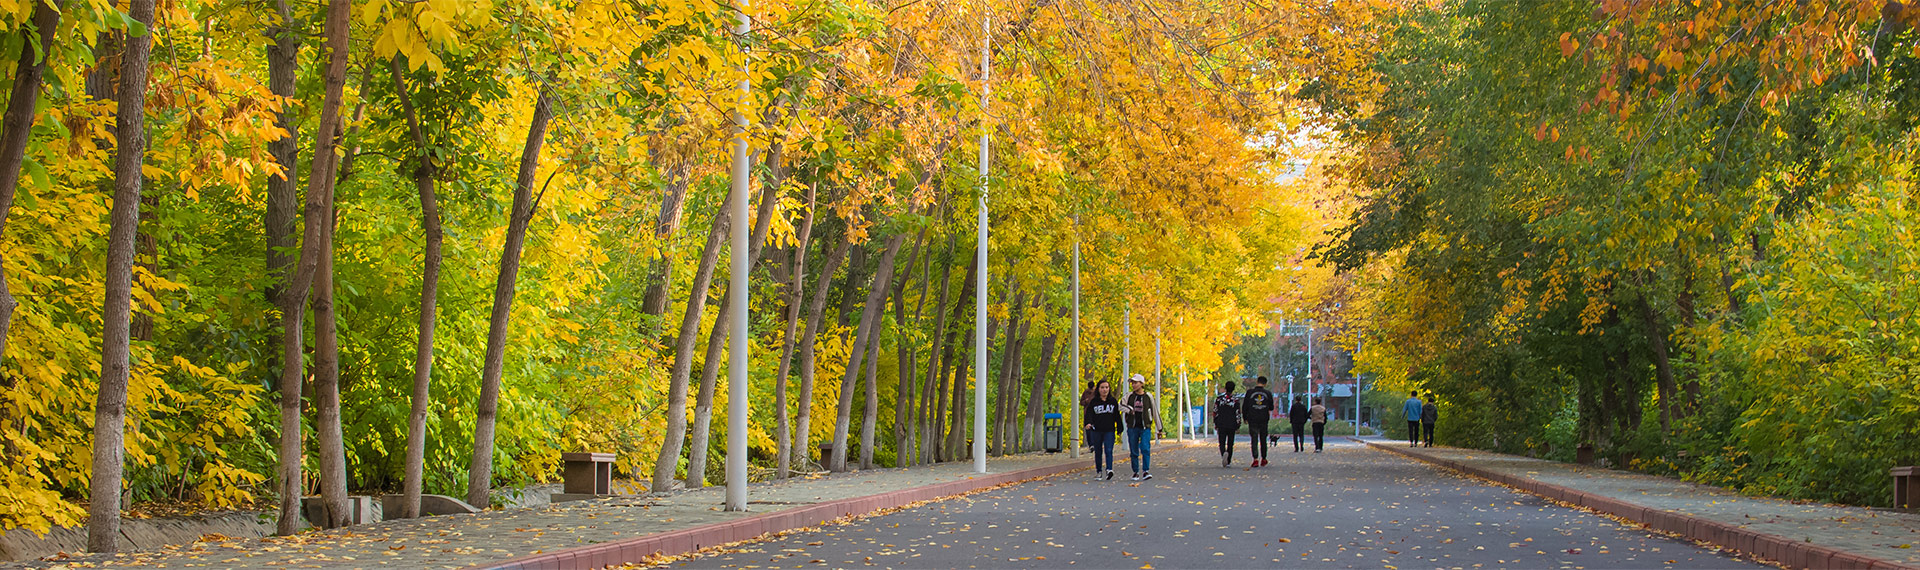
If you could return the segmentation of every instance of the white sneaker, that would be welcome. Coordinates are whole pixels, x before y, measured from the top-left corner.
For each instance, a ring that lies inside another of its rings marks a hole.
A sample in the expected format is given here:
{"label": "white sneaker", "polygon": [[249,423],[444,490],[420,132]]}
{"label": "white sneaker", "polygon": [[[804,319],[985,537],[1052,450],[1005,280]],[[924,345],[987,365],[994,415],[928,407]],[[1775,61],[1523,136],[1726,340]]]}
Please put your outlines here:
{"label": "white sneaker", "polygon": [[1149,480],[1153,478],[1150,472],[1149,472],[1142,474],[1141,480]]}
{"label": "white sneaker", "polygon": [[1131,478],[1132,481],[1138,481],[1142,480],[1142,478],[1140,474],[1136,473],[1134,473]]}

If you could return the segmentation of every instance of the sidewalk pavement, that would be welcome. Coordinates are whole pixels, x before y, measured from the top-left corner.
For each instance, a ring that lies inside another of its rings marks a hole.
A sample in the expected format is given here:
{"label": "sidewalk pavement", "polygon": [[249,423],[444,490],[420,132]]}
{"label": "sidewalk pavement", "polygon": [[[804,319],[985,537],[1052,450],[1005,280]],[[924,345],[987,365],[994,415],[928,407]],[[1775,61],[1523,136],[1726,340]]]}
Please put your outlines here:
{"label": "sidewalk pavement", "polygon": [[1446,447],[1412,448],[1400,442],[1378,438],[1353,438],[1384,450],[1392,451],[1549,498],[1638,522],[1652,528],[1780,562],[1792,568],[1867,568],[1920,569],[1920,514],[1887,510],[1746,496],[1729,490],[1661,477],[1481,451]]}
{"label": "sidewalk pavement", "polygon": [[[460,568],[478,566],[530,567],[587,567],[590,560],[545,556],[591,546],[634,543],[636,539],[668,536],[677,539],[641,554],[673,555],[720,544],[929,499],[965,493],[1009,482],[1073,471],[1087,466],[1085,459],[1069,459],[1066,453],[1034,453],[988,459],[989,475],[973,474],[971,461],[898,469],[879,469],[757,484],[749,488],[749,512],[723,512],[724,486],[711,487],[656,496],[623,496],[549,506],[389,521],[284,537],[212,540],[151,551],[113,555],[86,554],[63,559],[15,562],[0,568],[208,567],[213,568]],[[609,558],[602,552],[601,565],[641,561]],[[798,516],[811,513],[825,518]],[[740,536],[747,529],[760,531]]]}

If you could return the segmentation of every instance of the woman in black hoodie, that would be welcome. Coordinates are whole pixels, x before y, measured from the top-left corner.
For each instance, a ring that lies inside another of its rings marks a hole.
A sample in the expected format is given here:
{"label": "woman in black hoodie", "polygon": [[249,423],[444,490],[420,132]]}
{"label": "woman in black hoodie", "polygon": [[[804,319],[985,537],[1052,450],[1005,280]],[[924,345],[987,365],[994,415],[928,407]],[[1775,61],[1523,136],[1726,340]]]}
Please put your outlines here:
{"label": "woman in black hoodie", "polygon": [[1091,396],[1084,401],[1083,417],[1087,421],[1085,428],[1089,435],[1090,446],[1093,451],[1096,477],[1110,480],[1113,476],[1113,453],[1114,439],[1121,417],[1118,400],[1113,393],[1109,382],[1102,380],[1096,386]]}

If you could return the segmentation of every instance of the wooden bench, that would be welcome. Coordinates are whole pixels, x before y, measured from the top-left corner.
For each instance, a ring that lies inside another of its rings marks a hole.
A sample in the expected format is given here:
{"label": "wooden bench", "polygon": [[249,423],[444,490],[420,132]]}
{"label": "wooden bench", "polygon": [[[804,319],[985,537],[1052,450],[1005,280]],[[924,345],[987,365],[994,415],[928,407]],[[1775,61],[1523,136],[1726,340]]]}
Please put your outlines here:
{"label": "wooden bench", "polygon": [[1920,508],[1920,466],[1893,467],[1890,471],[1894,481],[1894,507],[1899,508]]}
{"label": "wooden bench", "polygon": [[611,494],[611,480],[615,453],[580,452],[562,453],[563,467],[563,492],[552,495],[551,502],[561,502],[590,499]]}

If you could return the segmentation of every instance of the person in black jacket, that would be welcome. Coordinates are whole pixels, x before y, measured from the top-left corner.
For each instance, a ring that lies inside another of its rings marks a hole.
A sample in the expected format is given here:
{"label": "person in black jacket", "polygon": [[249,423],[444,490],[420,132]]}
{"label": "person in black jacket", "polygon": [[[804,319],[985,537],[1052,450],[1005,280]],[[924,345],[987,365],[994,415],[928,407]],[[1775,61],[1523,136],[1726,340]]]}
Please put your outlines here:
{"label": "person in black jacket", "polygon": [[1121,420],[1120,407],[1109,382],[1102,380],[1096,385],[1092,397],[1088,398],[1084,405],[1083,416],[1087,422],[1084,428],[1089,432],[1095,465],[1095,476],[1110,480],[1113,476],[1113,450],[1115,433]]}
{"label": "person in black jacket", "polygon": [[1122,402],[1122,408],[1132,471],[1132,480],[1137,481],[1151,479],[1150,466],[1151,448],[1157,410],[1151,397],[1146,391],[1143,375],[1135,374],[1130,379],[1130,392]]}
{"label": "person in black jacket", "polygon": [[1305,435],[1306,426],[1310,416],[1309,408],[1305,405],[1303,396],[1295,396],[1288,413],[1288,418],[1291,425],[1293,440],[1296,454],[1305,450],[1306,433]]}
{"label": "person in black jacket", "polygon": [[1421,415],[1421,422],[1425,436],[1425,447],[1432,448],[1435,434],[1435,425],[1437,421],[1437,406],[1435,402],[1436,394],[1430,391],[1427,398],[1423,403]]}
{"label": "person in black jacket", "polygon": [[1224,383],[1220,392],[1213,401],[1213,418],[1218,435],[1222,466],[1226,467],[1231,464],[1237,432],[1239,428],[1240,415],[1238,398],[1234,392],[1235,383],[1230,381]]}
{"label": "person in black jacket", "polygon": [[1249,388],[1241,400],[1241,407],[1248,429],[1251,442],[1250,453],[1253,467],[1260,467],[1267,464],[1268,439],[1268,424],[1275,405],[1272,393],[1266,388],[1267,380],[1263,375],[1256,378],[1254,387]]}
{"label": "person in black jacket", "polygon": [[[1084,409],[1096,394],[1096,382],[1089,380],[1086,384],[1085,390],[1081,393],[1078,405]],[[1091,430],[1083,429],[1083,435],[1081,443],[1091,448],[1092,442],[1092,435]]]}

